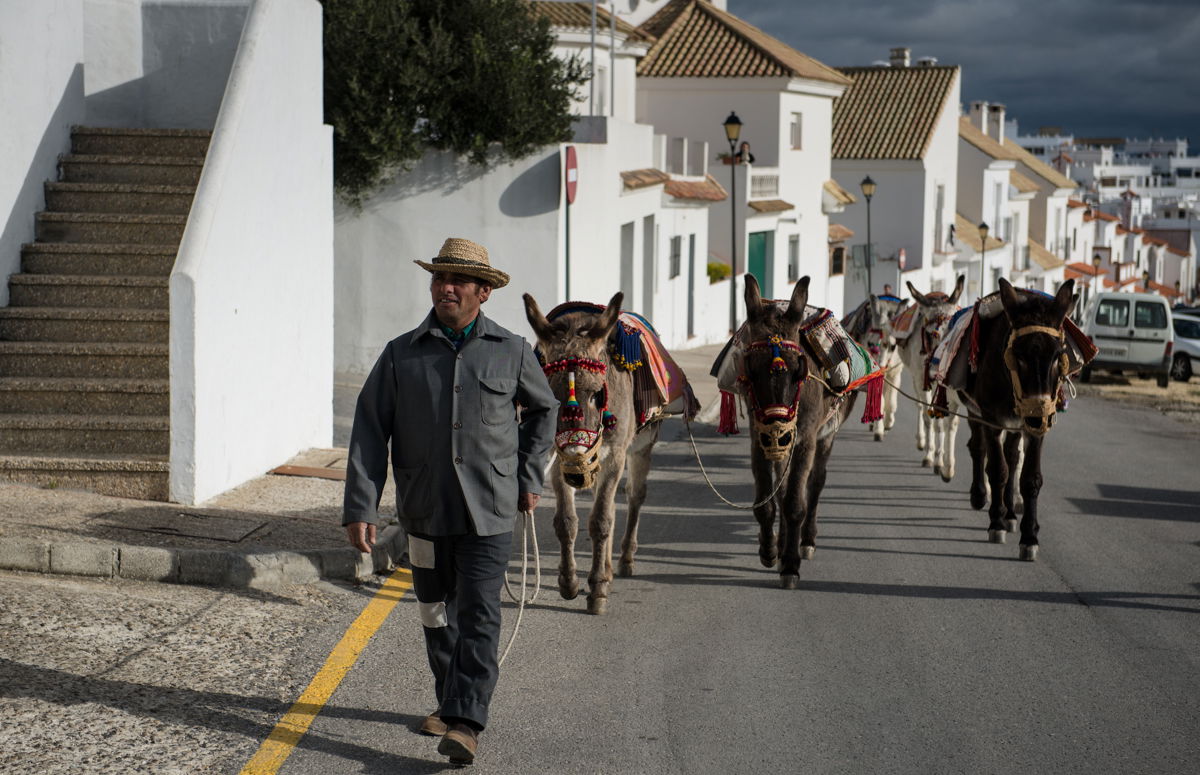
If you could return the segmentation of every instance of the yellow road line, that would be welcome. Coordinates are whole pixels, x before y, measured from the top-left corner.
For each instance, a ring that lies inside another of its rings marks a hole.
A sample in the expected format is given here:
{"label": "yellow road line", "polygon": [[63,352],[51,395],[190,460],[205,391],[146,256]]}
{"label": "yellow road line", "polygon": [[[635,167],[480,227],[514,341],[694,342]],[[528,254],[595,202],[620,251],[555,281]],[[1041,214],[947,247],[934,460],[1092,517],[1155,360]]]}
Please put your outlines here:
{"label": "yellow road line", "polygon": [[239,775],[273,775],[277,772],[356,661],[374,634],[397,603],[412,586],[412,575],[410,570],[398,568],[387,580],[348,629],[304,692],[281,719],[255,754],[241,770]]}

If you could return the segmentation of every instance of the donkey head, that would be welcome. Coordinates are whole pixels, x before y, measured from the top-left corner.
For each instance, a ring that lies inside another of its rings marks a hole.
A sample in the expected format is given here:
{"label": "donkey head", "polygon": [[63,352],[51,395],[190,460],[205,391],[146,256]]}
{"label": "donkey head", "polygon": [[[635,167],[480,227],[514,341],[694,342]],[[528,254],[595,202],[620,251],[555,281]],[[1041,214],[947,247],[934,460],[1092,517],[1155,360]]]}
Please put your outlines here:
{"label": "donkey head", "polygon": [[892,319],[907,307],[905,302],[882,298],[873,294],[868,299],[868,318],[866,331],[860,341],[882,365],[893,362],[898,344],[892,325]]}
{"label": "donkey head", "polygon": [[913,333],[920,332],[923,353],[932,353],[944,331],[945,325],[957,310],[957,302],[962,292],[965,281],[965,275],[959,275],[953,293],[948,296],[942,292],[921,293],[908,281],[907,286],[918,305],[917,320]]}
{"label": "donkey head", "polygon": [[1074,307],[1078,297],[1074,295],[1074,279],[1066,280],[1052,299],[1035,294],[1026,294],[1022,300],[1007,279],[999,278],[999,292],[1006,320],[1011,328],[1004,354],[1004,358],[1012,384],[1016,413],[1022,420],[1027,431],[1039,435],[1047,432],[1053,423],[1060,387],[1069,370],[1066,341],[1063,328],[1065,319]]}
{"label": "donkey head", "polygon": [[799,331],[808,297],[809,277],[805,276],[796,283],[787,309],[782,309],[773,302],[761,300],[757,279],[748,273],[745,277],[745,298],[747,314],[747,340],[744,377],[747,383],[747,396],[752,412],[752,423],[759,445],[769,459],[783,459],[795,439],[796,414],[801,388],[808,375],[808,364],[799,340]]}
{"label": "donkey head", "polygon": [[527,318],[536,335],[545,371],[551,388],[560,404],[555,445],[564,462],[564,478],[572,487],[590,487],[598,465],[601,435],[614,424],[612,414],[606,416],[609,401],[607,341],[617,325],[623,294],[618,291],[601,313],[572,312],[548,321],[531,295],[523,295]]}

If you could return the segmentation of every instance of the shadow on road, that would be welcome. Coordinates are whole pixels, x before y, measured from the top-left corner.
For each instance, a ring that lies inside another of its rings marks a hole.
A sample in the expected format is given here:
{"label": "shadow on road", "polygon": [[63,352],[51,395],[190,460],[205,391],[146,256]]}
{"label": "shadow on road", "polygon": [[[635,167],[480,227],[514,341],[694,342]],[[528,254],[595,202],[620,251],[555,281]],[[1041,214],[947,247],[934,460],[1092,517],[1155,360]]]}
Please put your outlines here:
{"label": "shadow on road", "polygon": [[1193,491],[1105,484],[1099,484],[1097,488],[1102,498],[1067,498],[1082,513],[1088,515],[1158,520],[1178,522],[1200,522],[1200,491]]}

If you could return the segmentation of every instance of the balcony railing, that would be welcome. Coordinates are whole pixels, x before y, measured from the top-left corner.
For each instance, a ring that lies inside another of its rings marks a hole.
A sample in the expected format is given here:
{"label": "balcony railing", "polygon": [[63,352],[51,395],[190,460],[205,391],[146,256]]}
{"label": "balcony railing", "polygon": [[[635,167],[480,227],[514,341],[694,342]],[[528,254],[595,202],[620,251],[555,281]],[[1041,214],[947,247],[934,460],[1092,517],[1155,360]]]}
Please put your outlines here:
{"label": "balcony railing", "polygon": [[779,194],[779,182],[780,176],[777,168],[758,168],[753,170],[750,183],[750,199],[760,199],[777,198]]}

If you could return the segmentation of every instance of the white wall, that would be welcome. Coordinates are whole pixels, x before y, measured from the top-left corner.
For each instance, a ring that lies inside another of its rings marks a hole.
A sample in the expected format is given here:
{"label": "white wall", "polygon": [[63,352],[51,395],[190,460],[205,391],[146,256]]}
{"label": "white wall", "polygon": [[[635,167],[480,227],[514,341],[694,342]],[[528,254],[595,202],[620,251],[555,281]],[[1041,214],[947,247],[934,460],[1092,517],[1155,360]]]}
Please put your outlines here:
{"label": "white wall", "polygon": [[[70,126],[81,121],[83,114],[83,16],[79,0],[40,0],[36,2],[0,2],[0,116],[4,116],[4,127],[0,134],[0,271],[5,279],[20,270],[20,246],[34,239],[34,214],[44,208],[43,183],[57,179],[57,155],[68,150]],[[0,306],[8,304],[8,283],[0,283]]]}
{"label": "white wall", "polygon": [[251,0],[84,0],[84,26],[86,121],[90,125],[165,128],[210,128],[214,125]]}
{"label": "white wall", "polygon": [[198,503],[280,464],[304,448],[330,445],[332,429],[333,320],[332,131],[322,123],[322,8],[316,0],[257,0],[246,25],[171,281],[171,499],[184,503]]}

